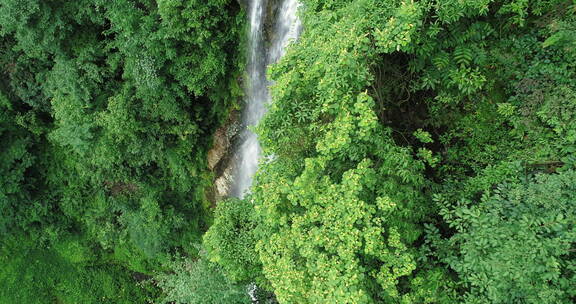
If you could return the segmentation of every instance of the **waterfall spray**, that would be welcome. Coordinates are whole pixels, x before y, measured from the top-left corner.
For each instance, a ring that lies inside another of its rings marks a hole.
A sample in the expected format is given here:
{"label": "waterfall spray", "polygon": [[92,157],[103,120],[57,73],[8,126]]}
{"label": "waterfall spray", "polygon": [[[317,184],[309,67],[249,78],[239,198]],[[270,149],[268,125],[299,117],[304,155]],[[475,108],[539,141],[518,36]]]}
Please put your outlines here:
{"label": "waterfall spray", "polygon": [[265,16],[266,0],[249,0],[249,19],[250,27],[247,71],[248,75],[248,84],[246,88],[246,102],[242,117],[244,129],[240,135],[240,140],[236,154],[237,162],[230,195],[242,198],[251,185],[253,177],[257,169],[258,163],[262,153],[257,136],[248,127],[257,125],[265,113],[267,104],[271,101],[268,89],[270,83],[266,78],[266,69],[268,65],[276,62],[284,55],[286,48],[291,41],[297,38],[301,30],[301,23],[297,15],[297,11],[300,4],[297,0],[284,0],[281,5],[274,21],[274,37],[268,50],[266,49],[263,31]]}

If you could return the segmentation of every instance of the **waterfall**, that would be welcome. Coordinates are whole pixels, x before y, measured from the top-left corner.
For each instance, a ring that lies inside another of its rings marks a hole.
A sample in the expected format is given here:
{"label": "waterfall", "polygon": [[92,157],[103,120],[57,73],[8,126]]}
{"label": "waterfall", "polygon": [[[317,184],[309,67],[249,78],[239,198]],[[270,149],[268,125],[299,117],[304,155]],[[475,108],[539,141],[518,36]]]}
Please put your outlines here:
{"label": "waterfall", "polygon": [[284,54],[286,48],[291,41],[297,38],[301,30],[301,23],[297,15],[297,10],[300,5],[297,0],[283,0],[274,20],[274,31],[272,40],[268,49],[266,47],[266,40],[263,33],[267,4],[267,0],[249,0],[249,22],[250,26],[248,46],[248,61],[247,65],[248,83],[246,87],[245,104],[242,115],[242,124],[244,128],[239,137],[239,143],[235,152],[236,164],[230,195],[242,198],[251,185],[262,151],[257,136],[247,127],[256,126],[265,113],[267,104],[271,101],[268,89],[270,83],[266,78],[266,69],[268,65],[277,62]]}

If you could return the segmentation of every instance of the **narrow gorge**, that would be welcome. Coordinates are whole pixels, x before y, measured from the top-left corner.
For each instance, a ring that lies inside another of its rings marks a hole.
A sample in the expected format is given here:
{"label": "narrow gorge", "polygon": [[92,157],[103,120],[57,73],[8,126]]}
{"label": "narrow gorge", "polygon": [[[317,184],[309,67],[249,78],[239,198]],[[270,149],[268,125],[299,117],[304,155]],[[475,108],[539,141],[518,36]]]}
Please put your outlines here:
{"label": "narrow gorge", "polygon": [[448,304],[511,303],[576,304],[576,0],[114,0],[0,0],[0,304],[143,304]]}

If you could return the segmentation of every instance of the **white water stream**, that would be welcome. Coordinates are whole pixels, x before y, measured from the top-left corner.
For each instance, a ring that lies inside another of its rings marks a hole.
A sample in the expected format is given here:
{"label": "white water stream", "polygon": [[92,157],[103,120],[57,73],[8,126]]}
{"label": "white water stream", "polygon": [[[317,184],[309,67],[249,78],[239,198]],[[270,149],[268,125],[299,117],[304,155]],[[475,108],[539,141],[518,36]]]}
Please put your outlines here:
{"label": "white water stream", "polygon": [[262,152],[257,137],[248,127],[256,126],[266,111],[266,106],[270,101],[270,96],[268,90],[270,83],[266,78],[266,69],[268,65],[277,62],[284,54],[289,43],[297,38],[302,28],[297,12],[300,5],[297,0],[283,0],[277,12],[273,25],[274,32],[268,48],[265,47],[267,42],[264,36],[264,25],[268,5],[267,0],[249,0],[249,21],[250,25],[247,68],[248,80],[245,95],[245,105],[242,115],[242,123],[245,128],[241,131],[239,143],[235,152],[236,162],[236,168],[234,173],[230,195],[242,198],[249,189],[252,183],[252,179],[257,169]]}

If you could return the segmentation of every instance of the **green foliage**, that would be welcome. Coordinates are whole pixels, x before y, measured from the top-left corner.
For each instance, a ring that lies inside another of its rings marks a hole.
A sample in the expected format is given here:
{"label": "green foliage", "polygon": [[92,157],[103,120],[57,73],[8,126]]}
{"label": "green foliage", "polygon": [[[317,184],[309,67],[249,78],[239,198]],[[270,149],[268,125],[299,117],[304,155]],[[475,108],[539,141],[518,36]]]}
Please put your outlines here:
{"label": "green foliage", "polygon": [[203,244],[207,251],[207,255],[211,262],[220,265],[227,277],[235,281],[247,283],[256,282],[263,283],[262,272],[262,267],[255,249],[257,239],[255,230],[257,225],[253,207],[249,199],[230,199],[228,200],[219,202],[215,210],[213,224],[203,237]]}
{"label": "green foliage", "polygon": [[246,304],[251,302],[247,292],[247,287],[236,285],[226,278],[220,268],[216,265],[209,262],[201,251],[200,257],[194,261],[188,258],[173,261],[167,266],[174,271],[174,273],[164,274],[158,274],[155,278],[159,287],[163,290],[165,296],[161,303],[213,304]]}
{"label": "green foliage", "polygon": [[464,201],[450,209],[443,210],[443,216],[447,223],[457,231],[455,235],[441,244],[451,249],[442,259],[456,271],[469,290],[465,297],[465,303],[571,303],[575,295],[574,288],[576,282],[573,247],[576,240],[576,232],[574,225],[576,218],[576,209],[574,204],[576,189],[576,172],[568,171],[558,175],[538,175],[530,183],[518,182],[500,185],[492,191],[484,193],[480,201],[474,204]]}
{"label": "green foliage", "polygon": [[[49,153],[41,155],[37,170],[46,173],[38,177],[51,187],[46,192],[57,195],[45,203],[57,205],[65,216],[82,225],[89,231],[103,226],[117,231],[111,231],[112,237],[92,235],[104,247],[119,245],[119,235],[126,235],[149,256],[164,245],[155,240],[137,240],[152,230],[167,229],[157,237],[167,239],[168,232],[178,233],[183,218],[199,223],[203,207],[203,191],[206,181],[202,173],[205,167],[204,155],[208,144],[207,137],[231,100],[231,96],[221,92],[227,90],[227,74],[236,68],[237,52],[230,51],[239,31],[238,7],[230,1],[215,1],[208,3],[179,2],[159,3],[157,7],[146,1],[117,1],[111,4],[100,1],[90,1],[43,3],[39,1],[5,1],[0,7],[0,26],[2,30],[2,65],[9,67],[2,82],[4,104],[13,112],[11,120],[41,117],[45,125],[40,130],[34,129],[42,137],[33,139],[44,145]],[[21,160],[21,168],[10,174],[11,178],[22,180],[17,171],[30,166],[30,161],[25,158],[25,136],[14,146],[13,151],[2,156]]]}
{"label": "green foliage", "polygon": [[377,27],[374,34],[376,42],[380,52],[387,53],[403,50],[413,46],[412,36],[416,34],[422,24],[423,7],[420,2],[403,2],[396,10],[393,16],[389,18],[382,31]]}
{"label": "green foliage", "polygon": [[[372,298],[394,299],[399,297],[397,286],[399,277],[410,275],[415,268],[413,257],[405,243],[411,243],[418,233],[405,214],[407,207],[396,202],[404,202],[395,191],[388,196],[378,190],[379,170],[372,167],[370,160],[362,161],[357,167],[344,173],[339,184],[318,173],[325,164],[307,158],[305,169],[288,191],[274,192],[278,186],[272,181],[259,185],[256,200],[260,201],[266,228],[275,233],[265,233],[264,239],[257,245],[264,267],[264,273],[270,281],[280,302],[285,303],[324,303],[343,302],[372,303]],[[410,195],[410,188],[396,183],[397,188],[408,191],[402,195]],[[278,193],[281,199],[273,200],[265,198]],[[412,231],[411,235],[400,235],[399,231]],[[384,184],[379,186],[385,188],[393,186]],[[267,191],[261,188],[272,188]]]}
{"label": "green foliage", "polygon": [[[482,241],[483,235],[470,233],[461,238],[452,221],[463,222],[447,217],[446,204],[424,203],[464,200],[477,201],[478,194],[504,182],[514,182],[540,171],[551,173],[569,169],[574,151],[572,139],[574,66],[573,52],[566,48],[571,42],[567,29],[572,25],[572,7],[561,1],[358,1],[305,1],[303,16],[305,31],[299,41],[291,46],[284,59],[270,69],[273,101],[258,131],[266,154],[273,155],[260,168],[253,191],[254,208],[260,221],[256,230],[260,240],[256,246],[266,276],[280,303],[453,303],[465,300],[471,303],[486,303],[483,292],[515,293],[522,296],[533,291],[544,299],[548,287],[542,284],[522,287],[502,273],[500,278],[492,272],[478,274],[482,271],[497,271],[499,252],[480,265],[461,267],[443,257],[455,252],[469,253],[467,247]],[[422,239],[423,225],[455,239],[451,247],[430,247]],[[547,262],[538,258],[526,262],[520,256],[510,255],[518,270],[528,265],[540,270]],[[567,299],[571,269],[553,290]],[[471,278],[480,275],[488,278],[477,291],[470,291]],[[532,238],[532,248],[546,248],[547,240]],[[500,220],[503,215],[483,211],[487,219]],[[508,248],[524,248],[526,239],[519,239]],[[541,280],[539,270],[534,273],[530,282]],[[526,79],[526,89],[518,89]],[[462,263],[472,263],[467,255]]]}
{"label": "green foliage", "polygon": [[3,287],[0,291],[0,303],[71,303],[145,303],[155,297],[156,290],[145,286],[140,287],[134,286],[132,274],[124,268],[114,265],[98,264],[96,255],[78,239],[64,239],[52,248],[38,248],[33,241],[22,235],[2,239],[0,261],[2,267],[0,271],[0,283]]}
{"label": "green foliage", "polygon": [[[205,191],[211,184],[205,158],[212,132],[226,116],[238,95],[237,75],[242,57],[237,49],[244,19],[238,3],[232,0],[198,1],[155,1],[133,0],[109,1],[93,0],[71,1],[7,0],[0,3],[0,138],[4,144],[0,149],[0,233],[33,240],[31,246],[51,248],[32,252],[40,261],[29,271],[52,273],[59,267],[69,270],[71,280],[78,279],[78,285],[33,275],[43,287],[40,293],[78,293],[78,299],[57,295],[45,301],[88,303],[89,284],[116,287],[98,293],[114,303],[145,303],[143,298],[129,296],[136,283],[128,271],[150,274],[161,268],[173,252],[187,252],[207,228],[209,214]],[[69,235],[81,241],[83,245],[66,242]],[[87,247],[94,252],[94,259],[86,260]],[[114,279],[120,270],[126,273]],[[7,296],[17,291],[9,288]]]}
{"label": "green foliage", "polygon": [[19,129],[15,122],[17,114],[11,109],[11,105],[6,97],[0,92],[0,139],[3,143],[0,149],[0,213],[2,216],[0,219],[0,231],[3,235],[11,228],[19,223],[15,219],[21,209],[26,209],[19,206],[19,202],[27,200],[27,192],[23,183],[26,171],[31,167],[34,161],[34,156],[28,151],[32,144],[32,136],[26,132]]}
{"label": "green foliage", "polygon": [[420,142],[425,143],[433,143],[434,141],[430,133],[421,129],[417,129],[413,134]]}
{"label": "green foliage", "polygon": [[[255,282],[262,288],[274,293],[279,303],[569,303],[575,301],[574,246],[576,143],[576,5],[568,0],[385,0],[304,0],[300,13],[305,29],[299,40],[289,46],[286,56],[270,69],[272,104],[257,130],[265,155],[249,198],[218,203],[211,229],[206,191],[212,178],[205,165],[212,132],[225,119],[238,96],[244,14],[237,0],[186,1],[100,0],[63,1],[5,0],[0,5],[0,231],[5,237],[0,244],[0,303],[143,303],[157,299],[157,289],[139,282],[154,273],[166,303],[249,303],[245,287],[236,285]],[[272,0],[266,11],[272,21],[279,3]],[[194,245],[202,241],[208,253],[198,256]]]}
{"label": "green foliage", "polygon": [[[391,129],[380,124],[377,101],[365,90],[374,79],[370,72],[382,49],[374,49],[369,35],[396,35],[397,30],[387,32],[377,28],[393,11],[393,3],[378,1],[354,1],[333,11],[329,9],[305,16],[306,31],[281,62],[273,67],[270,74],[276,82],[272,90],[273,102],[258,131],[265,151],[276,156],[261,166],[253,192],[256,212],[261,220],[257,247],[265,276],[269,281],[280,303],[357,303],[439,301],[450,301],[450,297],[444,295],[448,288],[434,286],[445,286],[443,275],[433,276],[439,281],[429,285],[422,284],[422,279],[412,282],[416,275],[418,250],[413,246],[423,231],[419,223],[429,211],[421,194],[424,186],[423,163],[415,159],[409,149],[398,146],[394,141]],[[408,7],[398,9],[398,14],[408,14],[414,19],[419,14],[411,15],[416,9]],[[410,31],[398,35],[401,41],[416,31]],[[386,49],[399,49],[395,46],[381,46]]]}

